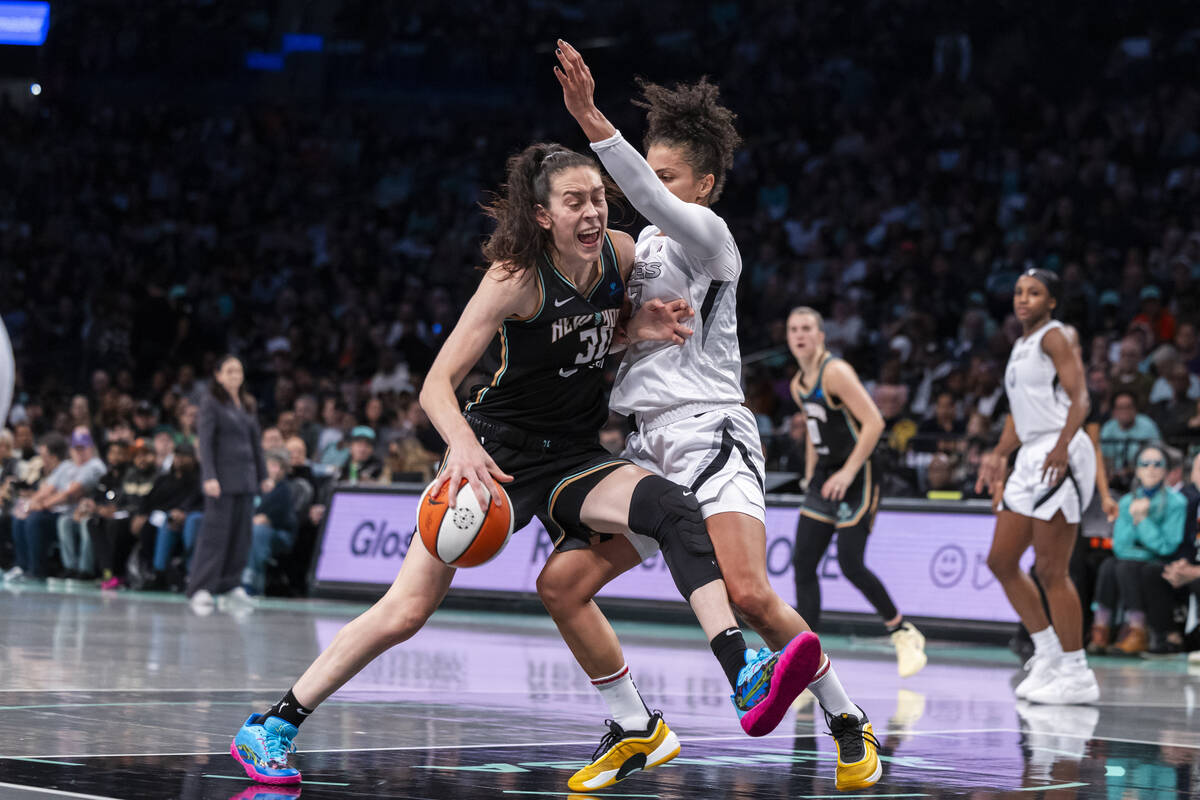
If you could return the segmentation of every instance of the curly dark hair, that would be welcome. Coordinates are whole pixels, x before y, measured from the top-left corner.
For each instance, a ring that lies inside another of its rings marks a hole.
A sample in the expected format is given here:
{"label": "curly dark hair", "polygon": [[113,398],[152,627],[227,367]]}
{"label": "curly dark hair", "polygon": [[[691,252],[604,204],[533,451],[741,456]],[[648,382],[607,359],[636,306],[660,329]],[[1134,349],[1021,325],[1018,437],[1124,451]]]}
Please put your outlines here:
{"label": "curly dark hair", "polygon": [[534,267],[541,252],[552,245],[551,234],[538,224],[536,214],[537,205],[548,206],[551,179],[553,175],[568,168],[580,166],[591,168],[601,175],[606,189],[606,196],[610,201],[617,187],[603,175],[596,160],[554,143],[537,143],[508,158],[506,180],[499,193],[492,195],[489,202],[481,206],[486,214],[497,221],[496,228],[483,244],[482,253],[489,262],[501,264],[512,276]]}
{"label": "curly dark hair", "polygon": [[685,158],[698,176],[714,175],[714,185],[709,197],[710,204],[718,199],[725,185],[725,174],[732,166],[734,153],[742,140],[734,125],[736,114],[720,103],[719,87],[703,76],[697,83],[677,85],[672,89],[638,78],[637,83],[644,99],[633,101],[634,105],[647,110],[648,129],[644,138],[644,148],[649,149],[654,143],[680,147],[686,152]]}

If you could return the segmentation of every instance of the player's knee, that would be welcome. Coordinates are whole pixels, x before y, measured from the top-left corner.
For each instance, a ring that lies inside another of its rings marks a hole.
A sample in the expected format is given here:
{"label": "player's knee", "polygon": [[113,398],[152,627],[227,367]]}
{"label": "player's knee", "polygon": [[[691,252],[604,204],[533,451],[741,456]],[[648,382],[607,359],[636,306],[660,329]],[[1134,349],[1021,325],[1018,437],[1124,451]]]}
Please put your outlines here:
{"label": "player's knee", "polygon": [[405,641],[417,633],[429,619],[436,607],[417,598],[401,598],[392,602],[386,599],[375,606],[377,619],[371,623],[379,633],[379,637],[390,647]]}
{"label": "player's knee", "polygon": [[986,562],[988,569],[996,578],[1002,582],[1009,580],[1018,575],[1020,571],[1019,561],[993,551],[988,554]]}
{"label": "player's knee", "polygon": [[1034,566],[1034,572],[1038,581],[1044,589],[1050,589],[1056,587],[1066,581],[1068,577],[1064,564],[1052,563],[1044,561],[1037,561]]}
{"label": "player's knee", "polygon": [[552,570],[544,569],[536,581],[536,590],[540,599],[547,611],[552,617],[556,617],[571,607],[576,607],[585,603],[590,599],[583,597],[576,584],[567,573],[559,574]]}
{"label": "player's knee", "polygon": [[713,548],[698,502],[694,494],[675,483],[656,475],[648,475],[638,482],[631,497],[628,524],[631,531],[650,537],[659,543],[665,553],[677,541],[694,554],[713,554]]}

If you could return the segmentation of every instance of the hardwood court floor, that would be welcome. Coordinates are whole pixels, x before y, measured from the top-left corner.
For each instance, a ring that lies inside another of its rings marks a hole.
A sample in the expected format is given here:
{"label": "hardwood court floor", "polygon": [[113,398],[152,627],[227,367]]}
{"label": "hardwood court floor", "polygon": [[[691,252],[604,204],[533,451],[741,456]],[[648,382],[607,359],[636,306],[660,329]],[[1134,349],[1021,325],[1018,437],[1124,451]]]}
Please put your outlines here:
{"label": "hardwood court floor", "polygon": [[[545,616],[441,611],[418,637],[386,654],[317,711],[296,740],[305,781],[300,791],[254,786],[227,753],[231,737],[246,716],[273,703],[360,606],[318,601],[268,601],[251,614],[196,617],[178,596],[76,590],[35,584],[18,591],[0,590],[0,798],[26,800],[55,797],[139,799],[444,798],[570,797],[565,778],[588,758],[603,732],[604,708]],[[684,744],[676,761],[586,797],[665,798],[969,797],[974,798],[1185,798],[1200,795],[1200,669],[1179,658],[1161,661],[1094,659],[1104,696],[1098,708],[1016,706],[1011,692],[1018,660],[1000,648],[931,641],[929,667],[909,681],[898,679],[886,640],[825,637],[843,681],[873,722],[886,754],[884,778],[872,789],[858,794],[835,791],[833,744],[810,706],[791,712],[771,736],[753,741],[740,733],[726,684],[698,627],[617,623],[627,660],[648,703],[661,710]]]}

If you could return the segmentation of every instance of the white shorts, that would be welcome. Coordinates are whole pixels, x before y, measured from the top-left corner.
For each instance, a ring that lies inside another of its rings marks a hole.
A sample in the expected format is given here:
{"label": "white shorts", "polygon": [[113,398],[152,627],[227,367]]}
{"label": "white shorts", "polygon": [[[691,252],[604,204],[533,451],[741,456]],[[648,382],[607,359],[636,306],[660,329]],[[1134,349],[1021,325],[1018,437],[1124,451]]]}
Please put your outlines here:
{"label": "white shorts", "polygon": [[1044,480],[1042,470],[1046,457],[1058,440],[1058,435],[1049,434],[1023,444],[1017,455],[1015,467],[1004,486],[1003,509],[1048,522],[1061,510],[1067,522],[1074,524],[1079,523],[1083,512],[1090,503],[1094,492],[1096,473],[1095,449],[1092,440],[1082,431],[1078,431],[1067,448],[1069,457],[1067,475],[1058,476],[1054,484]]}
{"label": "white shorts", "polygon": [[[718,513],[739,512],[765,522],[764,474],[766,465],[754,416],[746,407],[733,405],[711,409],[652,429],[635,431],[628,439],[622,456],[637,465],[684,486],[696,495],[705,519]],[[658,550],[658,543],[646,536],[630,533],[629,537],[644,560]]]}

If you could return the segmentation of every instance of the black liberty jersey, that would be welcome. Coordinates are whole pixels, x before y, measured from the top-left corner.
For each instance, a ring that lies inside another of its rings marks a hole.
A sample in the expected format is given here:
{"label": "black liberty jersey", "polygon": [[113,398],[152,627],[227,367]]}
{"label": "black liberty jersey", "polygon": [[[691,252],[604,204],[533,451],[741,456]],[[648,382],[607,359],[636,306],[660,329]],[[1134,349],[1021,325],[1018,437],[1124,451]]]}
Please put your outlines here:
{"label": "black liberty jersey", "polygon": [[467,410],[541,436],[567,438],[592,438],[609,417],[603,367],[612,342],[625,291],[614,246],[606,230],[602,255],[590,284],[578,288],[556,268],[548,253],[543,253],[536,268],[542,304],[531,317],[505,319],[487,353],[495,371],[489,384],[474,387]]}
{"label": "black liberty jersey", "polygon": [[806,414],[808,434],[814,445],[817,456],[817,469],[838,470],[845,464],[856,445],[861,424],[839,400],[826,392],[823,381],[825,368],[834,358],[828,353],[820,366],[819,373],[811,391],[806,394],[801,390],[799,373],[794,377],[791,383],[793,398]]}

